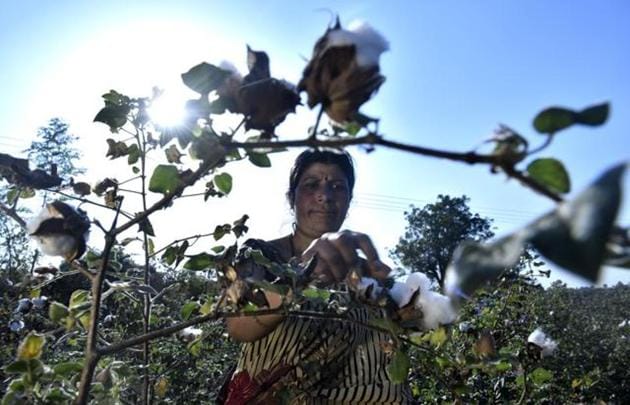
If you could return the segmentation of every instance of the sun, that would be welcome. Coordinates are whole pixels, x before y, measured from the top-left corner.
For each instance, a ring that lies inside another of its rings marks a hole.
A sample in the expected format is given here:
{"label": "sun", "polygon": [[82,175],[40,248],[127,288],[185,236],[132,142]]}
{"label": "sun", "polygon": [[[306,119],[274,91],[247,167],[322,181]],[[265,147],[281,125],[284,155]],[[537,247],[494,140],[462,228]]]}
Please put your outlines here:
{"label": "sun", "polygon": [[173,127],[183,124],[186,117],[186,110],[185,106],[186,102],[190,97],[185,94],[185,92],[179,92],[175,90],[163,90],[160,95],[156,97],[147,111],[153,123],[158,126],[163,127]]}

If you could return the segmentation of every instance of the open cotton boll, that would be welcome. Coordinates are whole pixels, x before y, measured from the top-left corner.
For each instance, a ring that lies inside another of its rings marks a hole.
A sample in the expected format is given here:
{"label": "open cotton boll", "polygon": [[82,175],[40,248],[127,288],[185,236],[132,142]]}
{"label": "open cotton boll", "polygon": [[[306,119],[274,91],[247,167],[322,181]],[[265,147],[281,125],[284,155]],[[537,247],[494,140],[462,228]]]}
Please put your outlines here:
{"label": "open cotton boll", "polygon": [[52,209],[50,205],[47,204],[39,213],[39,214],[27,221],[26,226],[26,230],[29,235],[35,233],[40,226],[42,222],[48,219],[53,218],[64,218],[57,210]]}
{"label": "open cotton boll", "polygon": [[430,291],[421,291],[416,300],[415,304],[416,308],[421,309],[423,313],[423,325],[427,330],[436,328],[441,325],[449,324],[455,321],[457,317],[456,312],[449,298],[441,294],[428,290]]}
{"label": "open cotton boll", "polygon": [[395,282],[393,286],[390,288],[389,293],[390,297],[398,304],[399,308],[407,305],[416,291],[420,290],[420,294],[424,294],[426,291],[430,291],[429,288],[431,283],[427,276],[423,273],[415,272],[410,274],[409,274],[405,282]]}
{"label": "open cotton boll", "polygon": [[541,349],[541,353],[543,357],[548,356],[553,354],[558,345],[555,341],[546,335],[541,328],[536,328],[529,336],[527,342],[535,345]]}
{"label": "open cotton boll", "polygon": [[202,332],[202,330],[198,328],[189,327],[182,329],[179,333],[179,337],[183,340],[187,342],[190,342],[201,336]]}
{"label": "open cotton boll", "polygon": [[334,47],[354,45],[356,49],[356,57],[357,65],[365,68],[378,65],[380,56],[384,52],[389,50],[389,43],[381,34],[365,22],[359,21],[350,22],[348,29],[339,29],[331,30],[328,34],[328,40],[327,47]]}
{"label": "open cotton boll", "polygon": [[65,257],[72,254],[76,248],[76,239],[69,235],[57,234],[52,236],[31,236],[37,243],[43,254],[50,256],[61,256]]}

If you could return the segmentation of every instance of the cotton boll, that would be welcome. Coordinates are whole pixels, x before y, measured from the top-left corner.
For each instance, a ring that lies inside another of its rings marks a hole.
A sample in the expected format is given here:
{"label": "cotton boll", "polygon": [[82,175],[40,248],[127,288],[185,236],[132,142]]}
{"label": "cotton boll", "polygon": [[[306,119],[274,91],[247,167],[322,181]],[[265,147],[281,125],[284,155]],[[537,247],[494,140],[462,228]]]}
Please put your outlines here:
{"label": "cotton boll", "polygon": [[74,252],[76,243],[74,237],[67,235],[56,235],[52,236],[31,236],[37,243],[40,249],[45,255],[54,256],[66,256],[70,255]]}
{"label": "cotton boll", "polygon": [[440,325],[449,324],[455,321],[457,317],[456,313],[449,298],[433,291],[421,291],[421,292],[416,299],[415,306],[422,310],[424,316],[423,319],[423,325],[425,329],[435,329]]}
{"label": "cotton boll", "polygon": [[409,275],[404,283],[400,282],[395,282],[393,286],[390,288],[389,293],[390,297],[398,304],[399,308],[406,306],[410,301],[413,295],[416,291],[420,290],[420,294],[423,294],[427,291],[429,291],[430,281],[424,273],[414,272]]}
{"label": "cotton boll", "polygon": [[541,349],[541,353],[542,357],[548,356],[553,354],[558,345],[554,340],[549,337],[543,332],[541,328],[536,328],[529,336],[527,341]]}
{"label": "cotton boll", "polygon": [[383,36],[368,24],[366,22],[354,21],[349,26],[347,30],[343,29],[337,29],[331,30],[328,34],[328,38],[327,48],[354,45],[356,50],[355,58],[358,66],[365,68],[373,66],[378,66],[381,54],[389,49],[389,43]]}
{"label": "cotton boll", "polygon": [[178,337],[179,335],[180,339],[186,342],[191,342],[201,336],[202,332],[202,330],[198,328],[191,327],[187,327],[179,332]]}

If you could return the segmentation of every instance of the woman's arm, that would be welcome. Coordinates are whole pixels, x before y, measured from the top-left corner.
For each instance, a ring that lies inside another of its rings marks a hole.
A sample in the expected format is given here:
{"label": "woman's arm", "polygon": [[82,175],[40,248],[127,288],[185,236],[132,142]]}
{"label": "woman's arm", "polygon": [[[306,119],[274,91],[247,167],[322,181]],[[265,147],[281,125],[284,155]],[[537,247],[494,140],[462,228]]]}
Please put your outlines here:
{"label": "woman's arm", "polygon": [[[253,316],[247,316],[226,318],[227,330],[231,338],[239,342],[252,342],[262,338],[272,332],[285,317],[283,314],[269,314],[271,315]],[[282,296],[272,292],[265,292],[266,297],[271,309],[279,307],[282,303]]]}

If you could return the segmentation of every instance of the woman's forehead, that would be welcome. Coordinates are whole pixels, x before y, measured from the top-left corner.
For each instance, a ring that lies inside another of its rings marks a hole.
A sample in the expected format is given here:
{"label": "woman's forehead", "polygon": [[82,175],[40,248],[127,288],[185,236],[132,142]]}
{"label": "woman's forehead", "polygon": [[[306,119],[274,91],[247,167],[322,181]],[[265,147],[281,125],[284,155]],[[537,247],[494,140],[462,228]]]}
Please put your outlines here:
{"label": "woman's forehead", "polygon": [[315,178],[325,178],[337,180],[347,180],[346,175],[339,166],[335,164],[318,163],[314,163],[306,169],[301,177],[304,179],[308,177]]}

